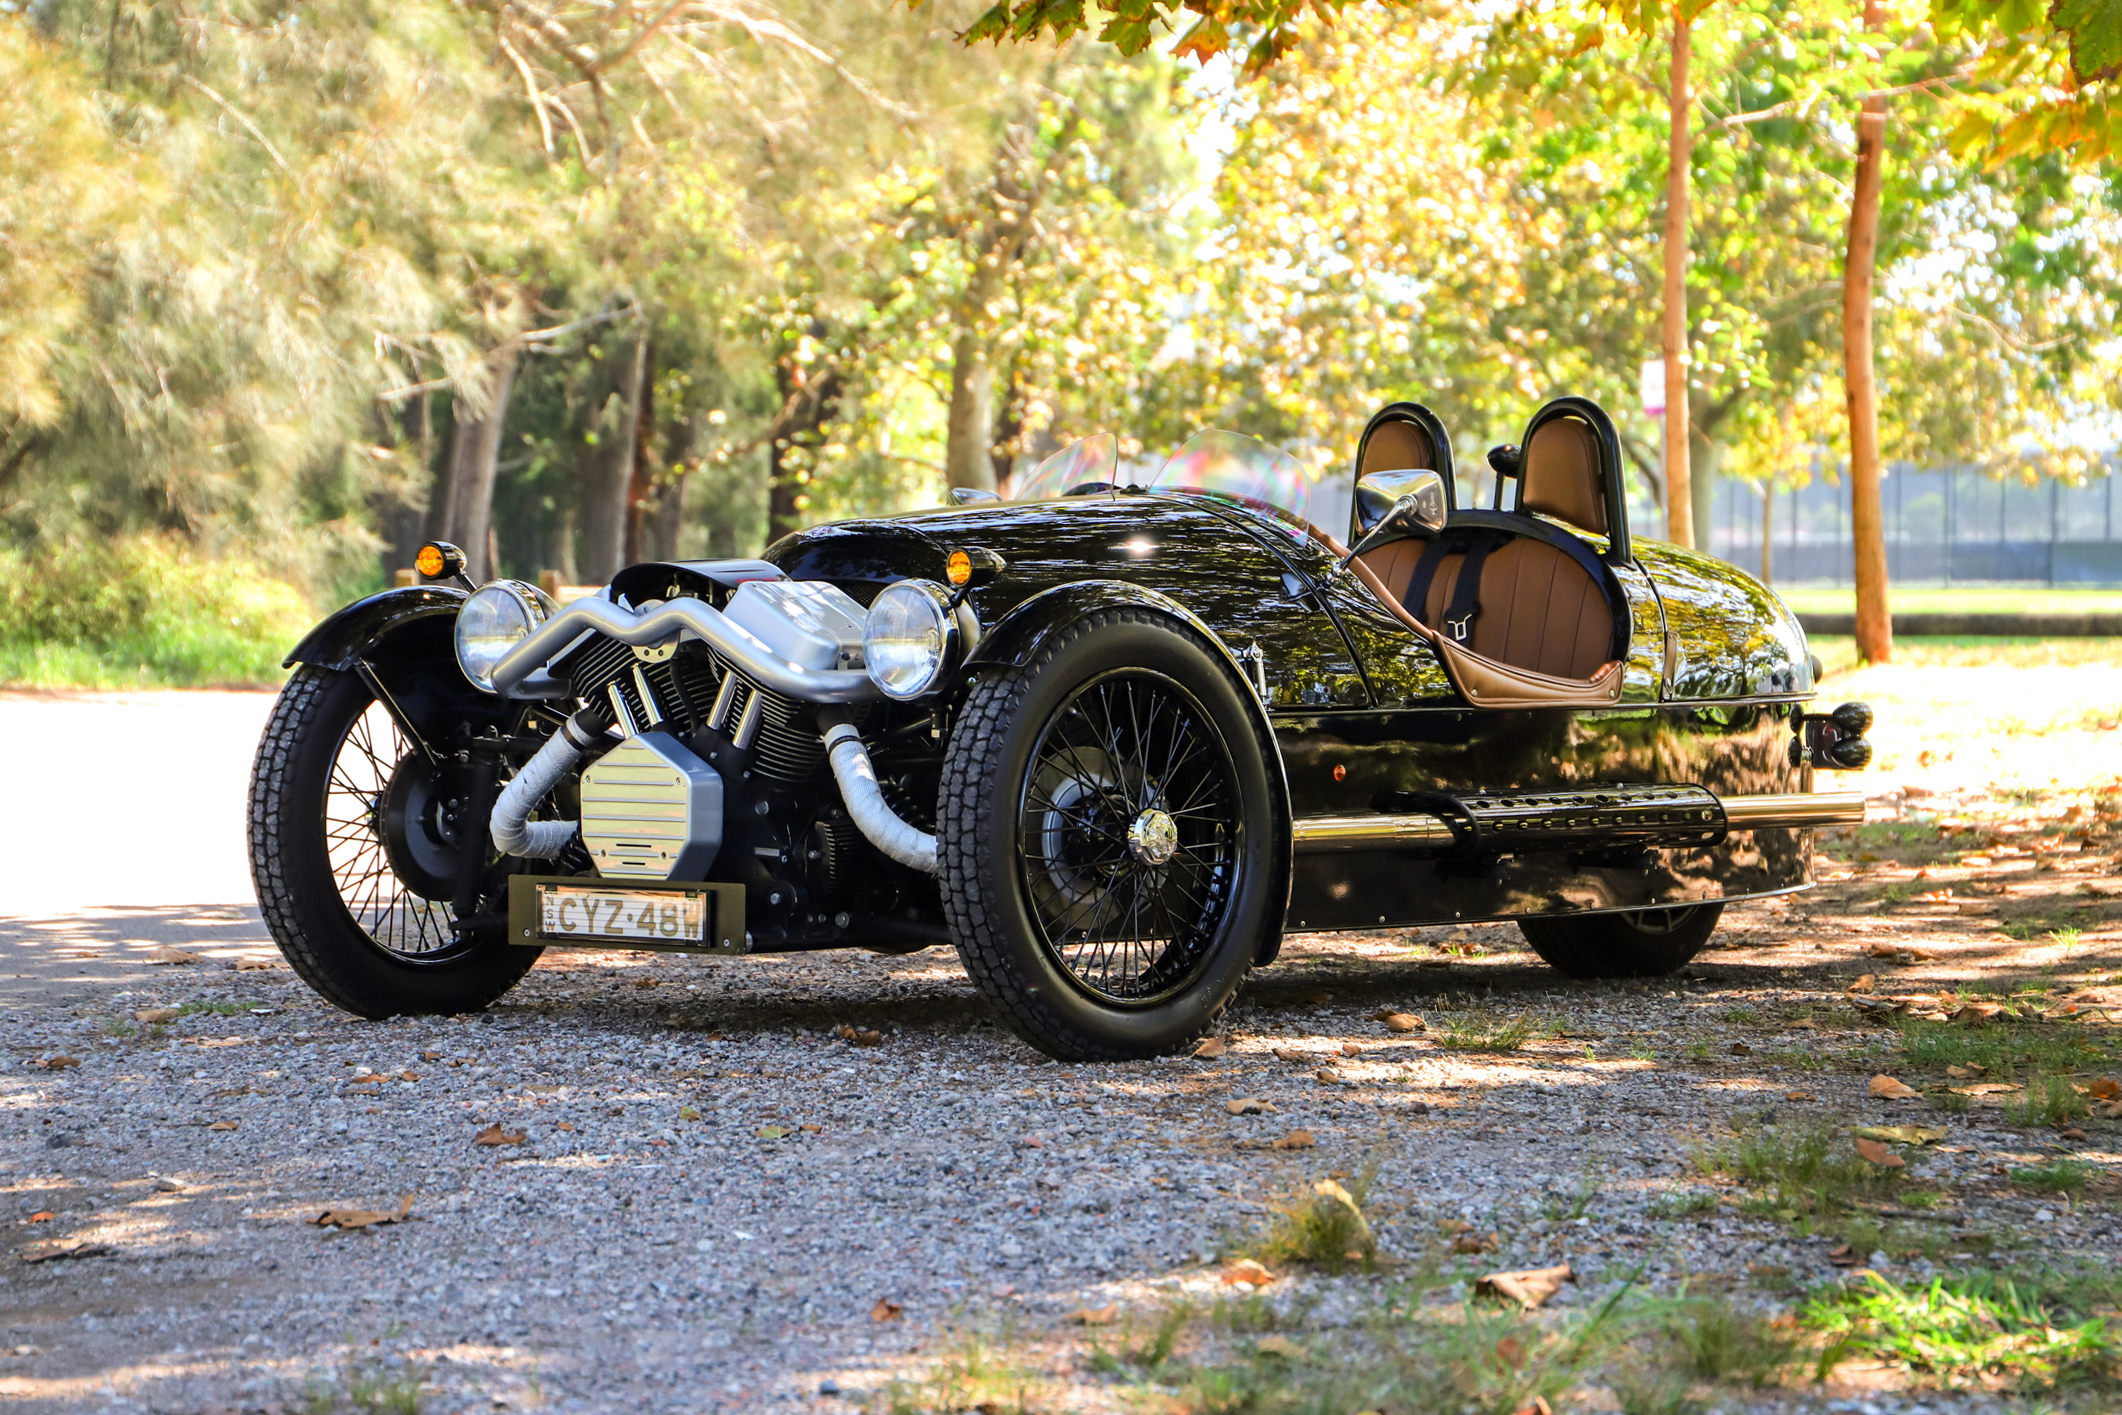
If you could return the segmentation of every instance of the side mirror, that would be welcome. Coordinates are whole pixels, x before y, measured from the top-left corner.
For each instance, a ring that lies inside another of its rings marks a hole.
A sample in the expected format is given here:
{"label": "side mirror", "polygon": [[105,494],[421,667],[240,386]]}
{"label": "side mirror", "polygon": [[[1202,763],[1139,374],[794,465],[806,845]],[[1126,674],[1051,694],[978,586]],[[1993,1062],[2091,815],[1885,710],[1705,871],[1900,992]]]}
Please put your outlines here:
{"label": "side mirror", "polygon": [[1358,541],[1342,564],[1379,545],[1403,538],[1432,538],[1444,528],[1448,512],[1442,478],[1432,471],[1418,474],[1392,506]]}

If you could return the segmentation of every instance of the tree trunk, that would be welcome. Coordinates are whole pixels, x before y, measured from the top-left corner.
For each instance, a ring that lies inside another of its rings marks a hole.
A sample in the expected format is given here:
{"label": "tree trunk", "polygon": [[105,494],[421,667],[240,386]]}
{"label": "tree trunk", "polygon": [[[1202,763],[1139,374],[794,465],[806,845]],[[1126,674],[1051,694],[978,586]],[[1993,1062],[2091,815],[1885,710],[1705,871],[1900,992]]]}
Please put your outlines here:
{"label": "tree trunk", "polygon": [[1023,431],[1024,398],[1021,377],[1021,365],[1013,360],[1008,373],[1002,382],[1006,391],[992,421],[990,433],[992,447],[991,458],[995,487],[999,488],[1012,473]]}
{"label": "tree trunk", "polygon": [[461,391],[452,399],[452,428],[449,452],[431,490],[427,519],[427,538],[446,541],[459,547],[466,557],[466,575],[476,583],[491,578],[491,504],[500,449],[519,353],[511,346],[487,356],[492,384],[482,409],[475,410]]}
{"label": "tree trunk", "polygon": [[[1873,348],[1873,288],[1883,176],[1884,96],[1872,95],[1864,100],[1859,119],[1856,175],[1852,199],[1844,281],[1843,334],[1849,427],[1857,650],[1862,661],[1882,664],[1892,658],[1892,634],[1880,483],[1881,477]],[[1881,0],[1866,0],[1864,19],[1866,30],[1877,31],[1884,24]]]}
{"label": "tree trunk", "polygon": [[993,376],[981,332],[969,323],[961,327],[954,342],[951,393],[948,417],[945,469],[947,486],[992,489],[996,486],[992,442],[992,412]]}
{"label": "tree trunk", "polygon": [[808,482],[808,469],[803,458],[792,455],[834,414],[842,382],[838,370],[826,369],[808,374],[786,357],[777,366],[777,387],[784,403],[767,437],[769,492],[767,539],[768,545],[802,527],[804,487]]}
{"label": "tree trunk", "polygon": [[1760,580],[1764,586],[1772,584],[1772,543],[1774,482],[1772,478],[1764,478],[1762,485],[1761,548],[1760,557]]}
{"label": "tree trunk", "polygon": [[1676,10],[1672,47],[1669,104],[1669,165],[1664,246],[1664,302],[1662,336],[1666,399],[1664,419],[1668,536],[1675,545],[1693,547],[1695,538],[1689,452],[1688,325],[1686,294],[1689,230],[1689,175],[1692,140],[1688,65],[1691,52],[1691,20]]}
{"label": "tree trunk", "polygon": [[652,523],[657,497],[653,474],[657,448],[654,400],[655,367],[653,350],[644,339],[643,370],[628,494],[623,563],[629,565],[663,557],[653,544],[654,529]]}
{"label": "tree trunk", "polygon": [[646,340],[638,337],[616,352],[612,360],[612,389],[597,416],[598,442],[591,450],[584,469],[581,524],[580,570],[588,583],[605,584],[624,566],[631,491],[634,477],[635,449],[644,378]]}

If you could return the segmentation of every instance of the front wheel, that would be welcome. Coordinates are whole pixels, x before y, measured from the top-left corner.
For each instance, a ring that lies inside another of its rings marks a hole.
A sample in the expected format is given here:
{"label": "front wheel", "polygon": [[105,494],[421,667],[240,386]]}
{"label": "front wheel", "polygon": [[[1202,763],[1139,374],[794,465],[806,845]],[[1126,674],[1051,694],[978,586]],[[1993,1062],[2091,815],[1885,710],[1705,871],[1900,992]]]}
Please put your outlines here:
{"label": "front wheel", "polygon": [[1093,615],[1058,634],[1031,664],[986,678],[972,689],[948,745],[939,811],[940,864],[946,913],[961,957],[972,979],[1024,1041],[1062,1060],[1125,1060],[1169,1053],[1206,1033],[1229,1002],[1288,902],[1288,830],[1268,762],[1273,751],[1226,665],[1189,629],[1151,612],[1124,610]]}
{"label": "front wheel", "polygon": [[1720,920],[1724,906],[1721,901],[1666,909],[1520,919],[1517,925],[1530,946],[1548,964],[1568,976],[1583,978],[1614,978],[1668,975],[1681,969],[1704,947]]}
{"label": "front wheel", "polygon": [[[432,762],[401,730],[358,676],[303,665],[296,670],[281,695],[261,740],[250,785],[249,842],[253,877],[264,920],[294,971],[327,1001],[363,1017],[468,1012],[483,1008],[511,988],[538,958],[538,949],[510,946],[492,913],[505,904],[506,865],[492,859],[483,823],[470,819],[463,769]],[[481,855],[476,894],[483,917],[459,922],[454,906],[461,842]]]}

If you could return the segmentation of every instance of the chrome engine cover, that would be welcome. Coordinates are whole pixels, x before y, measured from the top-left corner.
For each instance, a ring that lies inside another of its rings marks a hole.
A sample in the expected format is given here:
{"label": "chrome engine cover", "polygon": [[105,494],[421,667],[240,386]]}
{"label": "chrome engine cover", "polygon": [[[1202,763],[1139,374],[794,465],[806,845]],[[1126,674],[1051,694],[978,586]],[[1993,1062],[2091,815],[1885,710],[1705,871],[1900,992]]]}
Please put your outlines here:
{"label": "chrome engine cover", "polygon": [[703,878],[720,850],[723,820],[723,783],[719,773],[666,732],[630,736],[583,771],[580,786],[582,839],[601,875],[619,878],[697,880]]}

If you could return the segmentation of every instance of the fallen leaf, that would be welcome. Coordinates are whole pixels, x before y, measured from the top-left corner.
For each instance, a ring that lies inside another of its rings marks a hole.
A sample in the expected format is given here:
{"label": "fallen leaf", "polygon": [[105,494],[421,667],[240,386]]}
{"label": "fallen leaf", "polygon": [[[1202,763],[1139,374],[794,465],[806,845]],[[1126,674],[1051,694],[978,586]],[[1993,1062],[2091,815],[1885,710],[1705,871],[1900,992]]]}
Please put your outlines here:
{"label": "fallen leaf", "polygon": [[1426,1024],[1423,1018],[1417,1015],[1400,1012],[1387,1011],[1376,1015],[1376,1020],[1382,1022],[1388,1030],[1397,1033],[1408,1033],[1426,1030]]}
{"label": "fallen leaf", "polygon": [[107,1244],[79,1241],[55,1241],[30,1246],[22,1251],[21,1260],[27,1264],[83,1258],[108,1254],[112,1251]]}
{"label": "fallen leaf", "polygon": [[202,956],[163,944],[149,951],[146,960],[149,964],[179,966],[194,964],[203,961]]}
{"label": "fallen leaf", "polygon": [[1875,1140],[1860,1137],[1854,1141],[1855,1147],[1860,1156],[1869,1163],[1884,1168],[1895,1168],[1904,1167],[1905,1161],[1882,1144]]}
{"label": "fallen leaf", "polygon": [[701,1117],[700,1112],[692,1106],[682,1106],[677,1113],[677,1118],[682,1121],[698,1121]]}
{"label": "fallen leaf", "polygon": [[882,1044],[885,1035],[879,1030],[861,1030],[847,1024],[843,1024],[834,1030],[834,1035],[857,1047],[874,1047]]}
{"label": "fallen leaf", "polygon": [[506,1131],[501,1123],[497,1122],[476,1133],[473,1143],[480,1146],[510,1146],[522,1144],[527,1138],[527,1131]]}
{"label": "fallen leaf", "polygon": [[1967,1003],[1953,1011],[1948,1018],[1949,1022],[1970,1026],[1984,1026],[2006,1010],[1999,1005],[1987,1003]]}
{"label": "fallen leaf", "polygon": [[1203,1040],[1191,1055],[1198,1059],[1214,1059],[1224,1056],[1229,1049],[1227,1041],[1221,1037],[1212,1036]]}
{"label": "fallen leaf", "polygon": [[236,971],[273,971],[279,968],[280,964],[272,960],[260,958],[239,958],[234,962],[233,966]]}
{"label": "fallen leaf", "polygon": [[555,1124],[555,1130],[563,1132],[573,1132],[577,1129],[570,1122],[562,1121]]}
{"label": "fallen leaf", "polygon": [[1742,1056],[1751,1055],[1753,1050],[1746,1042],[1733,1042],[1729,1048],[1730,1054]]}
{"label": "fallen leaf", "polygon": [[1229,1099],[1225,1104],[1226,1111],[1233,1116],[1239,1116],[1253,1114],[1269,1114],[1278,1113],[1272,1103],[1257,1097]]}
{"label": "fallen leaf", "polygon": [[1811,1101],[1817,1099],[1814,1093],[1803,1091],[1788,1091],[1786,1095],[1786,1101]]}
{"label": "fallen leaf", "polygon": [[61,1054],[33,1061],[33,1065],[43,1069],[60,1070],[80,1066],[79,1059],[70,1055]]}
{"label": "fallen leaf", "polygon": [[1860,1257],[1849,1243],[1845,1242],[1829,1252],[1828,1261],[1835,1266],[1853,1266],[1860,1261]]}
{"label": "fallen leaf", "polygon": [[2017,1083],[1985,1082],[1972,1085],[1947,1088],[1953,1093],[1970,1096],[2012,1093],[2022,1090],[2024,1085]]}
{"label": "fallen leaf", "polygon": [[1465,1233],[1454,1239],[1450,1250],[1455,1254],[1477,1254],[1494,1250],[1500,1244],[1496,1234],[1483,1235],[1476,1233]]}
{"label": "fallen leaf", "polygon": [[772,1141],[788,1137],[793,1132],[790,1127],[774,1124],[759,1126],[755,1131],[755,1137]]}
{"label": "fallen leaf", "polygon": [[1101,1326],[1113,1324],[1118,1318],[1120,1309],[1117,1303],[1096,1309],[1079,1308],[1064,1317],[1064,1321],[1074,1324],[1088,1326]]}
{"label": "fallen leaf", "polygon": [[1885,1073],[1880,1073],[1873,1076],[1869,1084],[1869,1093],[1876,1097],[1892,1099],[1904,1099],[1918,1097],[1921,1093]]}
{"label": "fallen leaf", "polygon": [[1276,1047],[1271,1049],[1271,1054],[1278,1059],[1286,1063],[1303,1063],[1307,1059],[1302,1052],[1290,1048]]}
{"label": "fallen leaf", "polygon": [[2122,1096],[2122,1083],[2113,1078],[2097,1078],[2086,1087],[2086,1095],[2097,1100],[2112,1100]]}
{"label": "fallen leaf", "polygon": [[1523,1310],[1531,1310],[1541,1305],[1558,1290],[1564,1282],[1574,1280],[1573,1269],[1566,1263],[1552,1268],[1493,1273],[1478,1279],[1476,1293],[1517,1302]]}
{"label": "fallen leaf", "polygon": [[1942,1126],[1899,1125],[1887,1127],[1859,1127],[1853,1133],[1862,1139],[1905,1144],[1921,1144],[1934,1142],[1946,1138],[1949,1132]]}
{"label": "fallen leaf", "polygon": [[149,1024],[165,1023],[176,1020],[180,1015],[179,1009],[167,1007],[154,1007],[136,1010],[133,1015],[136,1021]]}
{"label": "fallen leaf", "polygon": [[900,1319],[903,1314],[903,1306],[886,1298],[879,1297],[871,1309],[870,1317],[873,1322],[882,1323]]}
{"label": "fallen leaf", "polygon": [[1316,1140],[1309,1130],[1298,1129],[1273,1141],[1273,1148],[1279,1150],[1295,1150],[1316,1148]]}
{"label": "fallen leaf", "polygon": [[803,1133],[815,1135],[822,1134],[822,1126],[815,1124],[803,1124],[797,1128]]}
{"label": "fallen leaf", "polygon": [[1270,1335],[1256,1340],[1254,1347],[1257,1354],[1275,1356],[1285,1360],[1298,1360],[1303,1356],[1302,1349],[1289,1338],[1278,1335]]}
{"label": "fallen leaf", "polygon": [[2117,1118],[2122,1118],[2122,1099],[2096,1103],[2104,1117],[2112,1119]]}
{"label": "fallen leaf", "polygon": [[1882,959],[1898,959],[1900,952],[1898,946],[1882,943],[1874,943],[1866,946],[1865,953],[1870,957]]}
{"label": "fallen leaf", "polygon": [[1948,1064],[1947,1071],[1949,1076],[1958,1079],[1977,1078],[1986,1074],[1988,1067],[1977,1063],[1970,1063],[1966,1065]]}
{"label": "fallen leaf", "polygon": [[403,1070],[398,1074],[398,1079],[407,1082],[417,1082],[420,1074],[410,1070]]}
{"label": "fallen leaf", "polygon": [[1353,1058],[1361,1055],[1364,1049],[1352,1042],[1343,1042],[1339,1049],[1340,1054],[1345,1057]]}
{"label": "fallen leaf", "polygon": [[2069,1127],[2058,1131],[2059,1138],[2074,1141],[2084,1141],[2087,1137],[2086,1132],[2075,1127]]}
{"label": "fallen leaf", "polygon": [[643,990],[656,988],[659,980],[651,978],[634,979],[631,986]]}
{"label": "fallen leaf", "polygon": [[442,1055],[439,1051],[428,1050],[421,1052],[421,1060],[431,1063],[441,1061]]}
{"label": "fallen leaf", "polygon": [[1241,1259],[1226,1267],[1221,1274],[1221,1284],[1230,1286],[1247,1285],[1255,1288],[1267,1285],[1276,1280],[1275,1275],[1255,1260]]}
{"label": "fallen leaf", "polygon": [[1875,975],[1867,974],[1861,976],[1846,988],[1845,992],[1851,994],[1870,993],[1874,988],[1876,981]]}
{"label": "fallen leaf", "polygon": [[327,1209],[309,1223],[315,1226],[334,1228],[342,1232],[403,1222],[409,1218],[413,1202],[413,1195],[407,1193],[402,1199],[400,1208],[397,1212],[350,1209]]}
{"label": "fallen leaf", "polygon": [[1331,1067],[1323,1067],[1315,1072],[1315,1079],[1326,1084],[1339,1084],[1343,1079],[1343,1075],[1338,1069]]}
{"label": "fallen leaf", "polygon": [[27,1222],[36,1223],[51,1221],[55,1216],[54,1211],[38,1211],[29,1215]]}
{"label": "fallen leaf", "polygon": [[237,1130],[240,1122],[232,1121],[218,1121],[210,1124],[207,1128],[211,1131],[227,1132]]}

